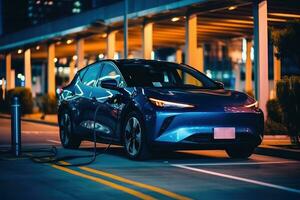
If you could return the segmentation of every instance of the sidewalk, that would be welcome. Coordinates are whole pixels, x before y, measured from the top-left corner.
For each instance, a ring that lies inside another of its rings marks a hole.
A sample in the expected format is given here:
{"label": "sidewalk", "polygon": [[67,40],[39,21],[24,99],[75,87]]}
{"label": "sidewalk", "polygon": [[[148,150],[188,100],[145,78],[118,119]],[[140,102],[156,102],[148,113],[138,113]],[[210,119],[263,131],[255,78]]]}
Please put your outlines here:
{"label": "sidewalk", "polygon": [[[42,115],[42,113],[36,113],[34,114],[28,114],[21,117],[22,120],[25,121],[37,123],[40,123],[50,125],[56,126],[58,125],[57,116],[56,114],[46,115],[44,119],[41,119]],[[8,114],[4,114],[0,113],[0,117],[9,119],[12,117]]]}
{"label": "sidewalk", "polygon": [[293,147],[291,144],[289,136],[285,135],[265,135],[262,143],[257,149],[256,147],[255,153],[259,154],[264,155],[279,157],[283,158],[290,159],[300,160],[300,148],[291,148]]}

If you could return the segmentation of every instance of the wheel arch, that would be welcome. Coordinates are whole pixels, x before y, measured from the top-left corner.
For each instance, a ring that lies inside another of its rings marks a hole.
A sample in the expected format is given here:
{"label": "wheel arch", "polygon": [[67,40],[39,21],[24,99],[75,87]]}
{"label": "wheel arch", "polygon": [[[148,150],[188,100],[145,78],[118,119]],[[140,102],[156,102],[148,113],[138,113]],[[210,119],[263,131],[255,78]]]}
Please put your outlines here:
{"label": "wheel arch", "polygon": [[142,116],[143,120],[145,120],[141,110],[141,108],[138,103],[133,102],[131,102],[125,106],[121,113],[120,118],[120,128],[119,126],[120,140],[121,144],[123,144],[124,135],[123,131],[125,124],[125,120],[128,115],[132,112],[136,112],[140,114]]}

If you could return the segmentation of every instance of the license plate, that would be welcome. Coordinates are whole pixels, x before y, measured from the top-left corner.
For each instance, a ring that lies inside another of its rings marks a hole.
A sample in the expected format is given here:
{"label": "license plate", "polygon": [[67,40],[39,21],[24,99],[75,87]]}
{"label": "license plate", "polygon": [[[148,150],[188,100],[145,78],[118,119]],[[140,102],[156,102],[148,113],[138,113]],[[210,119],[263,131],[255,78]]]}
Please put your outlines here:
{"label": "license plate", "polygon": [[214,139],[235,139],[235,128],[231,127],[217,127],[219,128],[214,128]]}

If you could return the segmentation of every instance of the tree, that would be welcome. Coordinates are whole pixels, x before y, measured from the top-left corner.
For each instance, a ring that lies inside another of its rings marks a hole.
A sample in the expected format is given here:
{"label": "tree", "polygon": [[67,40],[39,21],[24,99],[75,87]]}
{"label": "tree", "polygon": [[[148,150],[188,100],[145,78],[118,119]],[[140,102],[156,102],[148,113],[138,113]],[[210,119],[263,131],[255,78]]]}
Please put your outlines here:
{"label": "tree", "polygon": [[280,29],[273,29],[272,32],[272,39],[274,46],[278,48],[278,53],[276,56],[281,59],[287,59],[291,60],[294,64],[300,68],[300,21],[298,20],[294,20],[296,21],[291,21],[286,23],[285,27],[284,27]]}
{"label": "tree", "polygon": [[[291,138],[292,143],[300,145],[299,139],[300,129],[300,77],[294,76],[286,77],[277,83],[277,95],[279,102],[281,108],[283,113],[283,123],[287,128]],[[298,20],[287,22],[283,28],[279,29],[272,29],[272,38],[274,46],[277,47],[278,51],[277,57],[283,60],[286,59],[290,61],[298,67],[300,68],[300,21]]]}
{"label": "tree", "polygon": [[300,77],[294,76],[290,76],[292,77],[285,77],[280,81],[277,84],[277,97],[281,108],[283,113],[283,122],[286,127],[287,127],[291,140],[292,144],[300,145],[299,137],[300,131]]}

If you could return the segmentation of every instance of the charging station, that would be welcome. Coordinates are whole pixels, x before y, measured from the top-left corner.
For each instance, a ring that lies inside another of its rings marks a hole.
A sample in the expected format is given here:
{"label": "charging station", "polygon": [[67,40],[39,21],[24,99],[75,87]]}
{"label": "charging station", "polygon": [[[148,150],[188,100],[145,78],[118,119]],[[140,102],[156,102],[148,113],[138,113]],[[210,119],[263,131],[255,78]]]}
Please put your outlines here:
{"label": "charging station", "polygon": [[17,157],[19,157],[21,154],[21,116],[20,101],[18,96],[13,96],[11,104],[11,150],[13,155]]}

